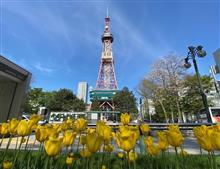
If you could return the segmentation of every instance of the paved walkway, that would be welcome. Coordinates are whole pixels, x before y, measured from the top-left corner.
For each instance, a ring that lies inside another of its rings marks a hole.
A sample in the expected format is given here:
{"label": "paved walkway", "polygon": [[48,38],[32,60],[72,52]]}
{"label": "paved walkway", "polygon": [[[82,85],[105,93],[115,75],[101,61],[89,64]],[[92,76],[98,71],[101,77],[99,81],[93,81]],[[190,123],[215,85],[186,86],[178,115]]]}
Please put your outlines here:
{"label": "paved walkway", "polygon": [[[192,137],[185,137],[184,143],[183,146],[184,150],[185,150],[190,154],[200,154],[200,150],[198,145],[196,139]],[[35,136],[33,135],[31,135],[28,142],[27,149],[32,150],[38,150],[39,148],[40,143],[37,141],[35,141]],[[16,147],[17,138],[18,137],[12,139],[9,149],[15,149]],[[7,144],[9,140],[9,138],[4,138],[1,148],[2,149],[6,148]],[[75,141],[74,146],[73,145],[74,150],[76,150],[78,141],[78,136]],[[137,141],[136,152],[140,152],[139,143]],[[169,147],[168,151],[170,152],[174,152],[174,149],[171,147]],[[25,141],[22,145],[21,149],[24,149],[26,144],[26,142]],[[21,140],[21,137],[19,137],[17,147],[18,147]],[[118,152],[119,150],[120,149],[115,149],[114,152]],[[204,154],[208,154],[207,153],[204,149],[203,152]],[[218,152],[217,150],[216,154],[220,154],[219,150]],[[155,137],[155,142],[156,144],[157,140]],[[82,147],[83,146],[78,147],[81,149]],[[27,137],[25,137],[26,139],[27,142]],[[65,151],[65,150],[66,149],[62,150]]]}

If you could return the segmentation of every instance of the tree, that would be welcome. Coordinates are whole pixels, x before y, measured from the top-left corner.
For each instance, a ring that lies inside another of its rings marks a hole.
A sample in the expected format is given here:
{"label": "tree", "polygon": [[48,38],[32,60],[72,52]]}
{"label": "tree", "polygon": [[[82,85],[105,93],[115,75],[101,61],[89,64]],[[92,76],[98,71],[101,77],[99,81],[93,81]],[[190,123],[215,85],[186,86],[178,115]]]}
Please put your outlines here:
{"label": "tree", "polygon": [[54,95],[50,101],[48,106],[51,111],[68,111],[72,110],[73,98],[76,97],[71,90],[67,89],[61,89],[59,90],[54,92]]}
{"label": "tree", "polygon": [[53,95],[52,98],[49,103],[48,106],[51,111],[85,111],[86,107],[86,105],[83,101],[83,100],[78,99],[73,93],[70,89],[61,89],[57,91],[54,91],[52,95]]}
{"label": "tree", "polygon": [[31,89],[31,87],[28,91],[28,94],[24,104],[24,112],[27,113],[31,113],[29,114],[36,113],[37,113],[39,109],[39,107],[43,106],[45,103],[44,96],[44,92],[43,94],[42,88],[35,88]]}
{"label": "tree", "polygon": [[80,112],[81,111],[85,111],[86,107],[86,105],[82,99],[75,98],[73,101],[73,103],[72,107],[73,111]]}
{"label": "tree", "polygon": [[[168,122],[171,114],[172,121],[174,121],[174,117],[177,116],[179,120],[182,119],[182,112],[180,104],[180,92],[182,89],[182,84],[183,78],[185,74],[186,69],[182,67],[182,58],[174,54],[172,54],[165,57],[159,59],[151,66],[151,70],[148,74],[140,83],[138,89],[138,93],[142,96],[146,98],[151,99],[154,101],[155,108],[157,113],[163,113],[165,118],[166,122]],[[168,112],[172,112],[169,115]]]}
{"label": "tree", "polygon": [[164,90],[155,84],[152,79],[143,79],[139,85],[139,88],[138,93],[142,95],[146,100],[150,99],[155,102],[153,103],[156,105],[158,105],[156,107],[158,111],[158,107],[159,106],[161,106],[162,110],[163,115],[164,113],[163,119],[164,117],[167,123],[168,121],[168,117],[164,102],[165,100],[165,90]]}
{"label": "tree", "polygon": [[24,104],[24,112],[29,113],[36,113],[39,111],[39,107],[45,106],[45,107],[49,108],[50,111],[85,111],[86,107],[86,104],[81,100],[76,97],[70,89],[61,89],[57,91],[47,92],[45,92],[41,89],[43,88],[33,88],[28,91],[28,95],[26,100]]}
{"label": "tree", "polygon": [[[204,107],[201,94],[200,91],[198,81],[196,75],[187,75],[184,79],[184,89],[182,94],[183,96],[181,100],[182,104],[182,108],[183,110],[191,115],[193,114],[197,114],[200,110],[204,108]],[[203,75],[205,76],[201,76],[201,80],[205,93],[209,93],[210,91],[213,87],[212,78],[209,76]],[[209,100],[209,104],[212,105],[212,104]]]}
{"label": "tree", "polygon": [[94,111],[101,111],[100,102],[98,99],[99,98],[94,98],[91,105],[91,110]]}
{"label": "tree", "polygon": [[115,107],[115,110],[120,112],[123,113],[125,112],[130,113],[138,113],[138,111],[136,103],[136,99],[132,91],[128,91],[130,90],[126,87],[123,88],[123,89],[115,94],[113,98],[113,102]]}

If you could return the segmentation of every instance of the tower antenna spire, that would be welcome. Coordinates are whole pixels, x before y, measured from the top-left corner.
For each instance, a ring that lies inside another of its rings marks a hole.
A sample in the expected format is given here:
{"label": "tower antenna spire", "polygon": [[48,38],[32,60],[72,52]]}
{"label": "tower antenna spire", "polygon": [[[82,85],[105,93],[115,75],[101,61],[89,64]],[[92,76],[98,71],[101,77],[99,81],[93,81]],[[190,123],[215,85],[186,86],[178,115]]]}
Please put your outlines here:
{"label": "tower antenna spire", "polygon": [[106,16],[108,19],[109,15],[109,11],[107,6],[107,14]]}

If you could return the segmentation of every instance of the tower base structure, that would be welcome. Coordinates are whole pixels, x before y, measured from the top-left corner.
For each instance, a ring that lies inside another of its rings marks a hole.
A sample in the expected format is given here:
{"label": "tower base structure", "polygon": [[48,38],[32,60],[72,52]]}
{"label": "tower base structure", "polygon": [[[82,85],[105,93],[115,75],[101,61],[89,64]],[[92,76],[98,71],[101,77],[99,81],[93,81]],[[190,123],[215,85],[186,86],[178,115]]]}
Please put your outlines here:
{"label": "tower base structure", "polygon": [[94,90],[90,91],[90,101],[92,102],[96,100],[99,101],[99,108],[103,111],[114,111],[115,107],[113,101],[113,99],[114,95],[120,90]]}

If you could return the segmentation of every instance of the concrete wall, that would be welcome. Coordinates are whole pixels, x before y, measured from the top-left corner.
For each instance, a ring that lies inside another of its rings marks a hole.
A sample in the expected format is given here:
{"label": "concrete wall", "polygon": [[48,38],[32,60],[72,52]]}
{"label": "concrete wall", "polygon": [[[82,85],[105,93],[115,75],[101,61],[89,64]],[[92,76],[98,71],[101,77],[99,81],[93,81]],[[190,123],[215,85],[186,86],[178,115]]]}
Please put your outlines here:
{"label": "concrete wall", "polygon": [[24,69],[17,65],[0,55],[0,123],[2,122],[6,122],[8,119],[21,117],[22,113],[22,109],[21,108],[25,100],[27,93],[31,77],[31,73],[30,73]]}
{"label": "concrete wall", "polygon": [[8,115],[10,111],[10,108],[13,97],[14,92],[16,87],[16,83],[14,82],[0,82],[0,122],[3,122],[7,120]]}
{"label": "concrete wall", "polygon": [[14,98],[12,102],[12,106],[8,116],[9,120],[10,119],[13,117],[16,117],[17,118],[22,116],[22,111],[21,107],[23,104],[27,95],[27,93],[31,77],[31,75],[29,75],[25,81],[21,83],[18,83],[16,87],[16,90],[14,94]]}

